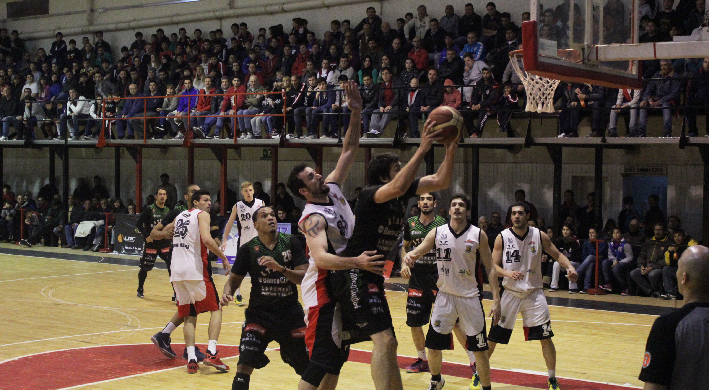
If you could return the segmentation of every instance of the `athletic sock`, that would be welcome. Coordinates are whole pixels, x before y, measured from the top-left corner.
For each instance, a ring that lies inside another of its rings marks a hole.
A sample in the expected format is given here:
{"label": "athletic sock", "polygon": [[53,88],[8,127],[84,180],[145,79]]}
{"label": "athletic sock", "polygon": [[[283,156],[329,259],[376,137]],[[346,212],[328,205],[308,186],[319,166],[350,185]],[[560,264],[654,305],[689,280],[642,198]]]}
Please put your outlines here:
{"label": "athletic sock", "polygon": [[551,370],[548,370],[548,375],[550,379],[555,378],[555,369]]}
{"label": "athletic sock", "polygon": [[139,284],[138,289],[142,291],[144,286],[144,283],[147,277],[147,271],[140,269],[139,272],[138,276],[139,280]]}
{"label": "athletic sock", "polygon": [[197,361],[196,352],[195,346],[186,346],[188,357],[188,362],[192,360]]}
{"label": "athletic sock", "polygon": [[472,366],[474,366],[476,362],[476,359],[474,353],[471,351],[466,351],[469,358],[470,364]]}
{"label": "athletic sock", "polygon": [[417,351],[418,357],[420,359],[424,361],[427,361],[427,358],[425,350],[421,351]]}
{"label": "athletic sock", "polygon": [[441,379],[441,374],[437,374],[439,375],[431,375],[431,381],[440,382],[442,378]]}
{"label": "athletic sock", "polygon": [[250,376],[242,373],[237,373],[234,378],[233,381],[232,386],[232,390],[248,390],[249,386]]}
{"label": "athletic sock", "polygon": [[171,334],[176,328],[176,327],[172,322],[168,322],[167,324],[162,331],[162,333]]}
{"label": "athletic sock", "polygon": [[209,340],[208,344],[207,351],[213,355],[216,355],[217,351],[216,346],[217,348],[217,340]]}

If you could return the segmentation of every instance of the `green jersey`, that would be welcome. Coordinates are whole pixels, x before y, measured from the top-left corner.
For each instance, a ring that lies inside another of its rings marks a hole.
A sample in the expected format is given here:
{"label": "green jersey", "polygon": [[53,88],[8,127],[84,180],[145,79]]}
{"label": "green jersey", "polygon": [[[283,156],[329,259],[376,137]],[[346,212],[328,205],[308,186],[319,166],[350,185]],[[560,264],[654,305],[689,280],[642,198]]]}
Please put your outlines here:
{"label": "green jersey", "polygon": [[249,308],[259,307],[270,310],[278,307],[299,305],[297,286],[281,273],[260,265],[258,260],[264,256],[270,256],[280,265],[291,270],[308,263],[304,250],[298,240],[289,234],[277,233],[277,240],[273,249],[268,249],[260,240],[258,236],[245,243],[238,249],[232,272],[240,276],[250,275],[252,287],[249,299]]}
{"label": "green jersey", "polygon": [[[447,223],[446,219],[436,215],[434,219],[430,224],[426,225],[422,224],[417,215],[408,219],[404,225],[403,240],[411,242],[411,248],[412,250],[422,243],[426,236],[432,230]],[[428,270],[433,271],[437,270],[435,250],[429,252],[416,261],[415,266],[416,269],[422,271]]]}

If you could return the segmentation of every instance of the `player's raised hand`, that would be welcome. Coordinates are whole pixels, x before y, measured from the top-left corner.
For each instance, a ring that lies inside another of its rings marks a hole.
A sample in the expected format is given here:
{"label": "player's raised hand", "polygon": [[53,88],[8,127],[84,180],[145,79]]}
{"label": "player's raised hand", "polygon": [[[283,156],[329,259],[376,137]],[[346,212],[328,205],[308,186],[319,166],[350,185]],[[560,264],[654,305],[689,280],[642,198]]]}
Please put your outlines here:
{"label": "player's raised hand", "polygon": [[578,280],[578,275],[574,267],[572,266],[570,266],[567,270],[567,277],[570,281],[575,282]]}
{"label": "player's raised hand", "polygon": [[490,312],[491,312],[491,326],[494,326],[498,324],[501,318],[501,310],[500,303],[497,301],[493,300],[493,301]]}
{"label": "player's raised hand", "polygon": [[359,256],[355,260],[356,268],[371,272],[376,274],[383,275],[384,270],[384,266],[387,261],[381,260],[384,255],[377,255],[375,250],[370,251],[365,251]]}
{"label": "player's raised hand", "polygon": [[429,118],[425,123],[421,138],[420,148],[424,148],[429,149],[433,142],[442,141],[442,136],[441,131],[432,131],[433,127],[437,124]]}
{"label": "player's raised hand", "polygon": [[228,306],[229,302],[232,302],[234,299],[232,295],[228,294],[223,294],[221,300],[221,305],[224,306]]}
{"label": "player's raised hand", "polygon": [[280,271],[283,267],[279,264],[276,261],[273,257],[269,256],[262,256],[258,261],[259,265],[263,266],[270,269],[274,271]]}
{"label": "player's raised hand", "polygon": [[348,108],[353,111],[361,112],[363,108],[363,104],[361,95],[357,85],[355,81],[350,81],[346,83],[344,89],[347,100]]}

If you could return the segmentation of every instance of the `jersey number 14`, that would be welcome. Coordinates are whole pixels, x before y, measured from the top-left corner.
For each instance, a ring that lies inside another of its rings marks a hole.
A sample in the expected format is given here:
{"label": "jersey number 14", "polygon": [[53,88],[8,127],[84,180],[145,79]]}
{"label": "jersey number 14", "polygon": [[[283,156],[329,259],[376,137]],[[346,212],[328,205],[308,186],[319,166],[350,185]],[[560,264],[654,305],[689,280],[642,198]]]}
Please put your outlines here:
{"label": "jersey number 14", "polygon": [[512,251],[506,251],[506,263],[511,263],[515,262],[518,263],[522,260],[520,255],[519,250],[514,250]]}

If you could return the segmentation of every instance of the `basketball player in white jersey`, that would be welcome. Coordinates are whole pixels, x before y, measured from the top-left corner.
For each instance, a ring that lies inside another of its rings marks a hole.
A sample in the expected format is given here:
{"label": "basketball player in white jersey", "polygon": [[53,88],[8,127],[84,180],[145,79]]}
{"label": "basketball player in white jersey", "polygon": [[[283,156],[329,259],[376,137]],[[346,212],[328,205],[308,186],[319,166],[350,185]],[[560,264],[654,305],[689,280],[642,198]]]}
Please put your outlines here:
{"label": "basketball player in white jersey", "polygon": [[307,328],[306,341],[310,355],[310,362],[299,384],[298,390],[332,389],[336,387],[340,370],[348,356],[349,348],[343,345],[340,305],[331,300],[327,285],[328,270],[340,270],[361,268],[382,274],[384,263],[380,256],[373,256],[373,250],[350,259],[337,256],[343,250],[352,234],[354,223],[353,213],[340,187],[346,179],[354,161],[359,144],[362,101],[357,85],[351,80],[344,87],[351,113],[349,125],[343,140],[342,151],[335,168],[325,179],[313,169],[303,164],[294,167],[289,177],[288,186],[292,194],[308,202],[304,208],[298,227],[304,232],[309,253],[309,266],[301,284]]}
{"label": "basketball player in white jersey", "polygon": [[498,274],[504,278],[502,284],[505,289],[501,301],[501,315],[499,323],[491,328],[488,338],[490,348],[487,355],[491,356],[497,343],[507,344],[512,333],[518,312],[522,314],[524,330],[526,340],[540,340],[549,375],[548,384],[549,390],[560,390],[555,374],[556,362],[556,351],[552,340],[553,334],[551,329],[549,309],[543,291],[541,264],[542,251],[547,253],[566,269],[568,279],[575,282],[578,276],[574,267],[566,256],[561,254],[546,234],[535,227],[528,226],[530,211],[527,204],[520,202],[510,206],[512,227],[504,230],[496,238],[492,256]]}
{"label": "basketball player in white jersey", "polygon": [[[490,368],[487,352],[488,348],[485,327],[485,314],[482,307],[480,292],[482,285],[477,276],[478,265],[475,258],[478,252],[491,281],[497,281],[497,272],[493,265],[486,233],[466,220],[470,207],[470,200],[465,194],[452,195],[449,205],[450,222],[429,232],[422,243],[404,257],[403,262],[411,267],[420,258],[435,248],[436,260],[438,271],[438,294],[436,295],[425,345],[428,349],[429,368],[432,376],[429,390],[441,390],[446,382],[441,376],[442,350],[452,349],[453,343],[452,332],[458,319],[459,327],[466,335],[466,348],[475,354],[478,372],[475,373],[470,388],[487,390],[491,389]],[[491,310],[493,327],[500,318],[500,303],[499,284],[491,283],[493,301]]]}
{"label": "basketball player in white jersey", "polygon": [[[246,181],[241,184],[241,193],[244,199],[236,202],[232,209],[230,217],[225,227],[222,240],[221,251],[225,250],[227,241],[233,225],[236,220],[239,232],[237,248],[242,248],[240,247],[258,235],[254,227],[252,219],[254,212],[265,205],[262,199],[254,198],[254,188],[251,182]],[[240,288],[238,288],[234,295],[238,304],[241,305],[243,300]]]}
{"label": "basketball player in white jersey", "polygon": [[211,275],[207,249],[226,262],[226,257],[212,238],[210,232],[210,216],[211,202],[209,191],[194,191],[190,204],[190,209],[181,213],[174,221],[172,274],[170,278],[176,294],[179,316],[185,320],[183,328],[188,360],[188,374],[198,373],[199,369],[195,349],[195,331],[198,314],[210,311],[210,320],[208,332],[209,340],[204,363],[223,372],[229,371],[229,367],[220,361],[216,347],[221,325],[222,315],[219,298]]}

